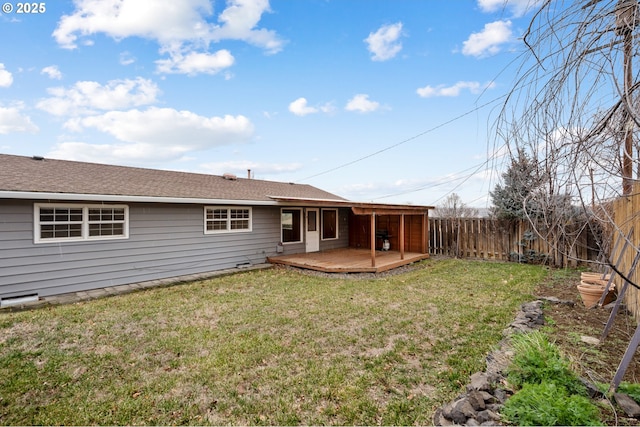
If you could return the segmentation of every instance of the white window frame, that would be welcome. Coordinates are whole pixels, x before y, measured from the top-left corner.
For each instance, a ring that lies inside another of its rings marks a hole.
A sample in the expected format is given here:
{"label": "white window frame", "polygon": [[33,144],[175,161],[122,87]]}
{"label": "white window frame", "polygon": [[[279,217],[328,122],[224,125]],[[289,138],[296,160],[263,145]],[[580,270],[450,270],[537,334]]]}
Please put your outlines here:
{"label": "white window frame", "polygon": [[[239,233],[250,232],[252,231],[253,217],[252,207],[243,206],[204,206],[204,234],[216,234]],[[223,221],[220,219],[208,219],[207,214],[209,210],[213,211],[218,210],[226,211],[226,228],[221,230],[209,230],[207,226],[208,222],[215,221]],[[234,220],[248,220],[248,228],[232,229],[232,224]],[[248,211],[248,218],[232,218],[232,211],[235,210]]]}
{"label": "white window frame", "polygon": [[[284,245],[304,243],[304,217],[302,208],[281,208],[281,220],[280,227],[281,241]],[[286,242],[284,241],[283,230],[282,216],[285,211],[298,211],[300,220],[299,230],[300,240],[296,241],[292,241]]]}
{"label": "white window frame", "polygon": [[[34,203],[34,244],[66,242],[73,242],[129,239],[129,205],[96,204],[54,203]],[[40,221],[40,213],[42,208],[51,209],[51,208],[82,209],[82,220],[74,222],[81,225],[81,236],[61,237],[42,238],[42,225],[48,225],[49,223]],[[100,221],[89,221],[89,209],[123,209],[124,213],[124,220]],[[119,235],[112,235],[90,236],[90,224],[97,224],[95,223],[106,224],[123,224],[123,234]]]}
{"label": "white window frame", "polygon": [[[321,234],[320,236],[322,241],[337,240],[339,239],[339,210],[336,208],[328,208],[326,209],[321,209],[320,215],[321,219]],[[323,212],[326,211],[335,211],[335,237],[328,238],[324,238],[324,217]]]}

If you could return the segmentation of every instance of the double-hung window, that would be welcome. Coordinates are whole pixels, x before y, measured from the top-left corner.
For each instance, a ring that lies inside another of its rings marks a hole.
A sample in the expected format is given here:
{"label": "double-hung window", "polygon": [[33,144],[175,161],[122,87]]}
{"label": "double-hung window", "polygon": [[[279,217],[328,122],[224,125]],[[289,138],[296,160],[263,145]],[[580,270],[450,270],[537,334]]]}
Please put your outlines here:
{"label": "double-hung window", "polygon": [[252,209],[241,207],[205,207],[205,234],[223,233],[232,232],[247,232],[252,230]]}
{"label": "double-hung window", "polygon": [[90,205],[68,204],[35,204],[34,211],[34,239],[35,243],[113,239],[121,239],[128,238],[128,205]]}

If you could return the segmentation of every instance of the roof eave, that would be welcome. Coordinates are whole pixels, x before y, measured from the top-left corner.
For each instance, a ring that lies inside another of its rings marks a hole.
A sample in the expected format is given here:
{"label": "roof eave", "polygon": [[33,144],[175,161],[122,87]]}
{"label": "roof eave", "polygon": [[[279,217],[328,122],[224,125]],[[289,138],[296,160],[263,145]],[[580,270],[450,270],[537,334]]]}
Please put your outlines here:
{"label": "roof eave", "polygon": [[146,196],[124,195],[92,194],[70,193],[34,192],[20,191],[0,191],[0,199],[42,200],[71,201],[127,202],[132,203],[155,203],[178,204],[204,204],[227,205],[268,206],[282,205],[276,201],[227,199],[194,198]]}
{"label": "roof eave", "polygon": [[399,212],[403,211],[411,213],[418,212],[425,212],[436,208],[432,206],[410,205],[375,203],[363,202],[358,202],[346,200],[330,199],[320,199],[293,197],[267,196],[276,201],[283,203],[311,206],[349,207],[353,209],[357,209],[371,211],[379,210],[384,211],[395,211]]}

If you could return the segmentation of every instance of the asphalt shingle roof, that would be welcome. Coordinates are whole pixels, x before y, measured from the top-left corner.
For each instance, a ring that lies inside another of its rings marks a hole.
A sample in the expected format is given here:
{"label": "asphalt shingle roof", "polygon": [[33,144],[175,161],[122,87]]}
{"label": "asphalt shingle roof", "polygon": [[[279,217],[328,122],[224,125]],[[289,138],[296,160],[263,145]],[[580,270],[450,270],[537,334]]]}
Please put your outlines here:
{"label": "asphalt shingle roof", "polygon": [[323,199],[346,200],[341,197],[309,185],[239,178],[231,181],[222,176],[100,164],[0,154],[0,191],[51,193],[65,193],[95,195],[155,197],[195,199],[209,199],[263,201],[272,201],[268,196]]}

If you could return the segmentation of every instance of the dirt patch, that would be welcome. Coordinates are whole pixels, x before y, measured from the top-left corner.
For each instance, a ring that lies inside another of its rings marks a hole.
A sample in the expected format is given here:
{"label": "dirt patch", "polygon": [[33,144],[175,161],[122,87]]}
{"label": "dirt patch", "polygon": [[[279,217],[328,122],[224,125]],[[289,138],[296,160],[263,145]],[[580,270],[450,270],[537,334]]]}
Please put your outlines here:
{"label": "dirt patch", "polygon": [[[636,328],[636,322],[624,308],[620,310],[607,337],[597,343],[593,342],[589,338],[600,339],[612,310],[605,308],[599,308],[587,309],[583,303],[576,288],[579,283],[579,276],[577,272],[574,278],[558,280],[550,279],[537,289],[537,296],[554,296],[559,299],[573,301],[573,307],[565,304],[545,304],[545,317],[554,324],[556,342],[571,359],[583,376],[597,382],[610,383],[614,376]],[[622,381],[635,382],[640,382],[640,363],[631,363]]]}
{"label": "dirt patch", "polygon": [[[573,301],[575,305],[557,304],[545,304],[544,311],[548,324],[552,324],[555,342],[570,359],[575,370],[583,377],[594,383],[610,385],[637,326],[636,320],[621,306],[610,331],[605,339],[601,339],[605,326],[609,319],[611,310],[607,307],[587,309],[581,299],[576,287],[580,282],[578,272],[573,278],[560,280],[549,279],[538,287],[536,296],[553,296],[561,300]],[[637,425],[638,419],[627,418],[621,410],[609,402],[603,406],[611,409],[602,414],[605,425]],[[640,355],[636,354],[635,358],[627,369],[622,381],[633,383],[640,383],[640,364],[638,359]]]}

